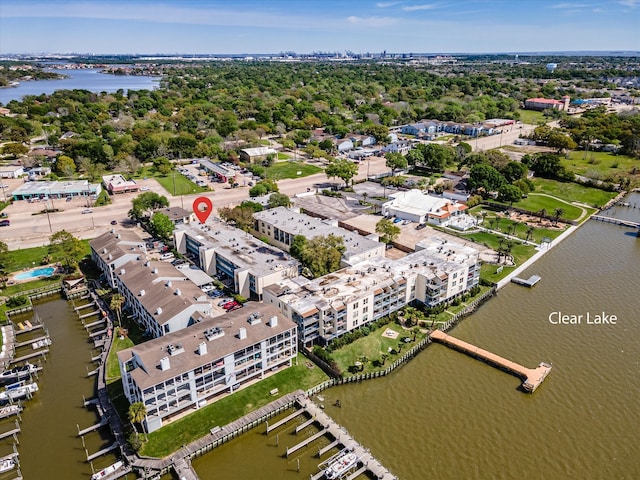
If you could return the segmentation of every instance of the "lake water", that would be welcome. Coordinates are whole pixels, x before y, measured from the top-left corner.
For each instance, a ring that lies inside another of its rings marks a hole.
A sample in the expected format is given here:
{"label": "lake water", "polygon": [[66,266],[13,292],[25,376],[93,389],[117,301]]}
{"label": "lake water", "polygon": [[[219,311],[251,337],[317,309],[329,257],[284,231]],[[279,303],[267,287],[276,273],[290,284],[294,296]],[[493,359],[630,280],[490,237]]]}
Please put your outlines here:
{"label": "lake water", "polygon": [[152,90],[158,87],[160,77],[142,76],[126,76],[100,73],[100,69],[81,69],[77,70],[55,69],[49,69],[49,71],[69,76],[68,78],[57,80],[41,80],[20,82],[17,87],[5,88],[0,88],[0,103],[5,105],[12,100],[20,101],[25,95],[31,95],[50,94],[57,90],[66,89],[70,90],[77,89],[82,89],[97,93],[102,92],[115,92],[120,89],[125,91],[132,90]]}

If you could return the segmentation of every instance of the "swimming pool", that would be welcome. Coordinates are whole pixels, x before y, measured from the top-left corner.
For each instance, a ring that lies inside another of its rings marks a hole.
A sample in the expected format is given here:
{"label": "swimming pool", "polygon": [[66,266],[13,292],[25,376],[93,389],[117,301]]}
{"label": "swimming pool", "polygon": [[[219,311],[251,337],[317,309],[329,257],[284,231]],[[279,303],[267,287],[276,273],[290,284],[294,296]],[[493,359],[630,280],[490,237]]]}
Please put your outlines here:
{"label": "swimming pool", "polygon": [[16,280],[26,280],[38,277],[46,277],[50,276],[54,273],[55,269],[54,267],[41,267],[43,268],[38,268],[25,272],[15,275],[14,278]]}

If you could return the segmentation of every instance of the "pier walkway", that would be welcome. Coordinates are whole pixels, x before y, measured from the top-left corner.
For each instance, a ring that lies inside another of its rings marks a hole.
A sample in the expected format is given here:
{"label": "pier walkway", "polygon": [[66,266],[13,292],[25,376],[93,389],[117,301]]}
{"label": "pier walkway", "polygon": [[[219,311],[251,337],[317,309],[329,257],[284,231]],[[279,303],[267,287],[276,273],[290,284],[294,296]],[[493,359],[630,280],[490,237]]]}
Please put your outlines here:
{"label": "pier walkway", "polygon": [[590,218],[594,220],[601,221],[607,223],[612,223],[618,225],[627,227],[640,229],[640,223],[627,220],[618,219],[616,218],[599,215],[592,215]]}
{"label": "pier walkway", "polygon": [[523,379],[522,387],[526,392],[533,393],[540,385],[551,370],[552,366],[542,362],[536,369],[530,369],[497,355],[444,333],[438,329],[429,334],[432,339],[445,345],[483,360],[490,364],[505,370]]}

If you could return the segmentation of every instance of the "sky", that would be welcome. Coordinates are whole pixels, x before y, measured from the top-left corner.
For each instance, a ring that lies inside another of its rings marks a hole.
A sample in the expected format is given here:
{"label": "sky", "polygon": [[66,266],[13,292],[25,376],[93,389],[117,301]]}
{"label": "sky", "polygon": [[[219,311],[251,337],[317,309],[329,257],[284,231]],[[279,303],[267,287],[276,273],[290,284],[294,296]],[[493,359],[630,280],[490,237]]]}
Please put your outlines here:
{"label": "sky", "polygon": [[356,53],[402,52],[439,53],[515,53],[571,51],[640,51],[640,0],[379,0],[165,0],[0,0],[0,54],[20,53],[223,54],[296,52],[301,53],[350,51]]}

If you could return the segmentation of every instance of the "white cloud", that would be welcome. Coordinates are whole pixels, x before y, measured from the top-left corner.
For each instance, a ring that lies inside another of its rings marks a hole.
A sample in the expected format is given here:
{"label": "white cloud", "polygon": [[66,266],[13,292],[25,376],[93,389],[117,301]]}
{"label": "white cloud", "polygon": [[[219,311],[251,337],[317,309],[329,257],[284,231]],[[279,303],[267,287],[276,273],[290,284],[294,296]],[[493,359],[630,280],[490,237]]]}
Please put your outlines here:
{"label": "white cloud", "polygon": [[387,2],[379,2],[374,5],[379,8],[387,8],[391,7],[404,3],[406,3],[406,1],[389,1]]}
{"label": "white cloud", "polygon": [[400,19],[392,17],[368,17],[348,16],[347,20],[350,24],[354,25],[370,27],[384,27],[396,25],[400,23]]}
{"label": "white cloud", "polygon": [[567,3],[561,3],[559,4],[551,5],[550,8],[557,9],[579,9],[591,7],[592,6],[587,4]]}
{"label": "white cloud", "polygon": [[619,0],[618,4],[619,3],[627,7],[634,8],[640,4],[640,0]]}
{"label": "white cloud", "polygon": [[430,10],[435,9],[440,7],[436,4],[422,4],[418,5],[414,5],[402,7],[402,10],[409,12],[415,11]]}

